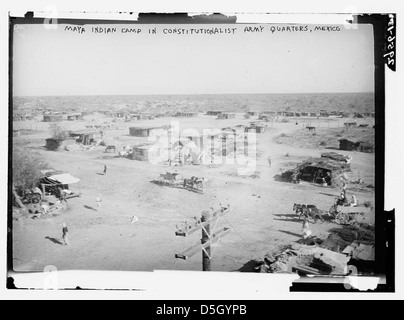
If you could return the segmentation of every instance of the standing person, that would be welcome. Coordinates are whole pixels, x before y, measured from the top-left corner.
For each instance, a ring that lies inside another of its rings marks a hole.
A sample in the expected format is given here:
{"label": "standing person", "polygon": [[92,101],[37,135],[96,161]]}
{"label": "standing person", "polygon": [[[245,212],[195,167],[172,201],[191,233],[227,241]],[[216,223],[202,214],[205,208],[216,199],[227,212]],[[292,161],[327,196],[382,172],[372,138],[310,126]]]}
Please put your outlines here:
{"label": "standing person", "polygon": [[302,231],[303,231],[302,233],[303,239],[305,239],[311,236],[312,235],[312,231],[309,228],[309,222],[307,218],[305,218],[303,222]]}
{"label": "standing person", "polygon": [[340,205],[344,205],[347,204],[348,200],[347,199],[346,193],[346,189],[344,186],[343,188],[340,195],[339,203]]}
{"label": "standing person", "polygon": [[101,199],[101,195],[100,192],[96,198],[96,202],[97,208],[100,208],[101,207],[102,197]]}
{"label": "standing person", "polygon": [[67,199],[66,196],[67,198],[66,192],[62,191],[62,199],[67,205]]}
{"label": "standing person", "polygon": [[59,200],[62,202],[63,202],[67,203],[66,194],[63,190],[62,188],[58,187],[59,196]]}
{"label": "standing person", "polygon": [[63,191],[61,187],[58,187],[58,197],[61,202],[63,199]]}
{"label": "standing person", "polygon": [[271,158],[272,157],[268,156],[268,164],[270,168],[271,166]]}
{"label": "standing person", "polygon": [[62,238],[65,245],[69,245],[70,243],[69,244],[68,234],[69,232],[67,227],[65,223],[63,223],[62,226],[63,227],[62,230]]}
{"label": "standing person", "polygon": [[343,185],[346,185],[348,181],[348,178],[346,174],[345,170],[342,170],[340,175],[340,179],[343,183]]}
{"label": "standing person", "polygon": [[107,167],[108,166],[104,165],[104,169],[103,172],[105,176],[107,172]]}

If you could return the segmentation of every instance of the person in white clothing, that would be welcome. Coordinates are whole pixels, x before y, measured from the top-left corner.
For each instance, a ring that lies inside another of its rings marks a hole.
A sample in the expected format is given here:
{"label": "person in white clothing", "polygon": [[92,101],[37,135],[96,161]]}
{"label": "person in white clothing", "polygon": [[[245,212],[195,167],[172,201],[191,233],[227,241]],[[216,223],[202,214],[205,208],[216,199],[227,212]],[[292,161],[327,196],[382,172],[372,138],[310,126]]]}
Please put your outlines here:
{"label": "person in white clothing", "polygon": [[312,235],[312,231],[309,228],[309,223],[308,219],[305,219],[303,223],[303,239],[305,239],[311,236]]}
{"label": "person in white clothing", "polygon": [[356,207],[358,204],[358,203],[357,199],[355,195],[352,195],[351,200],[350,206],[352,207]]}

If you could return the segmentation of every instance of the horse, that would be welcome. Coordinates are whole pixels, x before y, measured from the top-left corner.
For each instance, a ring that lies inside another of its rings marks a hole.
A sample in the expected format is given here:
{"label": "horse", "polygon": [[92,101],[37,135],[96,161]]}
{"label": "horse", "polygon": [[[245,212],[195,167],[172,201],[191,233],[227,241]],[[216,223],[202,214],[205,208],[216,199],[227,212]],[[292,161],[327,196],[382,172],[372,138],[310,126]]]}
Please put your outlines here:
{"label": "horse", "polygon": [[294,210],[296,214],[301,213],[302,213],[303,206],[305,206],[305,205],[294,203],[293,208],[293,212]]}
{"label": "horse", "polygon": [[316,222],[318,218],[323,221],[324,221],[321,214],[322,211],[318,209],[315,205],[310,205],[300,204],[294,203],[293,210],[294,210],[297,215],[298,213],[301,217],[303,216],[307,218],[312,218]]}
{"label": "horse", "polygon": [[303,213],[301,212],[305,209],[319,209],[315,206],[317,205],[310,205],[300,204],[294,203],[293,207],[293,211],[295,211],[297,213]]}
{"label": "horse", "polygon": [[108,145],[105,150],[104,152],[108,152],[109,150],[113,150],[114,154],[116,151],[116,147],[113,145]]}
{"label": "horse", "polygon": [[322,222],[324,222],[324,220],[321,214],[322,211],[316,208],[308,208],[308,214],[315,222],[316,223],[319,218]]}

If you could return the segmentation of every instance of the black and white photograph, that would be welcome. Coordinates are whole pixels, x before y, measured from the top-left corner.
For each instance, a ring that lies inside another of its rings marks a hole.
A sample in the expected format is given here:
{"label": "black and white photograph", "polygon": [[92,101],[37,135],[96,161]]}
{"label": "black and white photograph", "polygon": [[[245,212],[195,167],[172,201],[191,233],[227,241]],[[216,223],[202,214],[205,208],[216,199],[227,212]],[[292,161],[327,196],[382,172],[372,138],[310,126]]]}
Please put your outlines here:
{"label": "black and white photograph", "polygon": [[388,278],[390,248],[395,248],[386,232],[394,231],[387,221],[384,209],[384,180],[385,72],[392,72],[394,54],[379,51],[379,36],[396,23],[394,13],[373,17],[357,14],[348,22],[345,15],[313,15],[312,19],[284,15],[248,20],[237,14],[138,14],[137,19],[128,12],[118,19],[107,19],[103,16],[62,13],[56,18],[36,12],[10,18],[10,44],[8,223],[9,233],[7,246],[8,276],[17,280],[19,275],[50,272],[93,272],[106,271],[153,274],[157,271],[233,274],[255,274],[263,279],[275,276],[294,275],[302,281],[340,279],[346,290],[351,288],[345,277],[376,279],[374,289]]}

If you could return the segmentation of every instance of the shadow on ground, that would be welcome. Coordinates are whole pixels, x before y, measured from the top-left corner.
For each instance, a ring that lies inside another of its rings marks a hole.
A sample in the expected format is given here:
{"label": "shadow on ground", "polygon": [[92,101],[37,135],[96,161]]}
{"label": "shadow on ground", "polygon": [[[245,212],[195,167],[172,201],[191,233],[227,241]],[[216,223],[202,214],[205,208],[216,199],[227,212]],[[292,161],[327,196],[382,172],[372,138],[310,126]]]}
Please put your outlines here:
{"label": "shadow on ground", "polygon": [[262,263],[263,262],[258,261],[253,259],[244,264],[242,267],[234,271],[245,272],[253,272],[255,273],[260,272],[260,268],[259,268]]}
{"label": "shadow on ground", "polygon": [[103,156],[99,156],[92,159],[98,159],[102,160],[109,159],[122,158],[118,155],[101,155]]}
{"label": "shadow on ground", "polygon": [[63,245],[63,243],[55,238],[49,237],[48,236],[44,238],[47,239],[53,242],[53,243]]}
{"label": "shadow on ground", "polygon": [[278,231],[291,235],[301,238],[303,236],[300,234],[294,233],[289,231],[281,230]]}
{"label": "shadow on ground", "polygon": [[280,221],[295,222],[302,223],[303,220],[299,218],[299,215],[293,214],[274,214],[274,216],[281,217],[273,220]]}
{"label": "shadow on ground", "polygon": [[339,195],[329,193],[319,192],[319,194],[320,194],[332,197],[336,197]]}
{"label": "shadow on ground", "polygon": [[83,205],[84,208],[95,211],[99,211],[95,208],[87,205]]}

